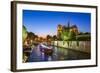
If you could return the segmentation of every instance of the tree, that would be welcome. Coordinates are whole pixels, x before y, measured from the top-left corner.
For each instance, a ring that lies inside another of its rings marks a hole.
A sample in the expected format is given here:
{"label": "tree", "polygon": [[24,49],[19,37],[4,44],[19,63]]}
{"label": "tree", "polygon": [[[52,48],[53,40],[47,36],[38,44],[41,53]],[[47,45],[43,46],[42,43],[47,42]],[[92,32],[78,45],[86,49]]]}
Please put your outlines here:
{"label": "tree", "polygon": [[23,43],[27,37],[28,33],[27,35],[27,30],[25,26],[23,24],[22,33],[22,37]]}
{"label": "tree", "polygon": [[76,33],[72,31],[70,33],[69,31],[69,35],[70,39],[69,37],[70,40],[75,40],[76,38]]}
{"label": "tree", "polygon": [[38,38],[38,35],[33,36],[36,38]]}
{"label": "tree", "polygon": [[90,32],[86,32],[83,34],[90,35]]}
{"label": "tree", "polygon": [[67,31],[63,31],[61,35],[61,39],[64,41],[69,40],[70,36],[69,38],[69,32]]}
{"label": "tree", "polygon": [[51,35],[47,35],[46,39],[48,40],[46,41],[50,43],[52,40],[52,36]]}
{"label": "tree", "polygon": [[83,35],[85,33],[81,32],[77,35]]}
{"label": "tree", "polygon": [[31,40],[35,40],[36,37],[39,37],[32,32],[28,32],[28,37],[27,38]]}
{"label": "tree", "polygon": [[52,37],[54,41],[57,40],[57,36],[55,35]]}
{"label": "tree", "polygon": [[53,37],[49,35],[48,34],[46,38],[49,39],[51,39]]}

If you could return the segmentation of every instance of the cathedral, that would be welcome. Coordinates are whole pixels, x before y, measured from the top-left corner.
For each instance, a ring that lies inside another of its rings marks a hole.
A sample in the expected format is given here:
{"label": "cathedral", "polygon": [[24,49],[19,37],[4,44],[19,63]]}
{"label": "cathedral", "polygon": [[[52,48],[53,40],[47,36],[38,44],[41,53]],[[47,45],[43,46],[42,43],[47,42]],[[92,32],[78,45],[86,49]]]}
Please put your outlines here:
{"label": "cathedral", "polygon": [[58,39],[62,37],[61,36],[62,32],[67,32],[65,31],[70,32],[74,32],[77,36],[78,34],[78,27],[75,25],[71,25],[69,21],[67,25],[67,26],[60,24],[57,26],[57,37]]}

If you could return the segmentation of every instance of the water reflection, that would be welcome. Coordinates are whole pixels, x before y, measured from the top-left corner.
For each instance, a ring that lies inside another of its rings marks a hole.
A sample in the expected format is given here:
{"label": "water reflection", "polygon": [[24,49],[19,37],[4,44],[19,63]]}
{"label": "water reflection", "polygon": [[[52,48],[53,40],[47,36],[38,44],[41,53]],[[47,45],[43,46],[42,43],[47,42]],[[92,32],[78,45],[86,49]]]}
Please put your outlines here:
{"label": "water reflection", "polygon": [[29,56],[28,57],[27,62],[35,62],[48,61],[55,61],[68,60],[73,60],[86,59],[90,59],[90,53],[86,53],[82,52],[69,49],[65,48],[58,47],[52,46],[51,45],[52,49],[47,49],[43,48],[39,45],[38,45],[34,47],[31,52]]}

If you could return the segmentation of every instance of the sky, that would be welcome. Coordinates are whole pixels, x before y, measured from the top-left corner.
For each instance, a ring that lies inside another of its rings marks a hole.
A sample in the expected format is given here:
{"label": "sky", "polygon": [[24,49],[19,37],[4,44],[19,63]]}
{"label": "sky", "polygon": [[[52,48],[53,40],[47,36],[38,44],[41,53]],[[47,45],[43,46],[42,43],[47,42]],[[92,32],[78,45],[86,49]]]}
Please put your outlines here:
{"label": "sky", "polygon": [[89,13],[69,12],[60,12],[56,11],[58,12],[54,11],[44,11],[28,10],[23,10],[23,24],[27,29],[28,32],[32,32],[39,36],[45,37],[47,35],[56,35],[57,33],[57,25],[59,24],[66,25],[67,27],[68,22],[70,22],[70,26],[72,25],[76,25],[78,28],[80,32],[90,32],[91,30],[91,14]]}

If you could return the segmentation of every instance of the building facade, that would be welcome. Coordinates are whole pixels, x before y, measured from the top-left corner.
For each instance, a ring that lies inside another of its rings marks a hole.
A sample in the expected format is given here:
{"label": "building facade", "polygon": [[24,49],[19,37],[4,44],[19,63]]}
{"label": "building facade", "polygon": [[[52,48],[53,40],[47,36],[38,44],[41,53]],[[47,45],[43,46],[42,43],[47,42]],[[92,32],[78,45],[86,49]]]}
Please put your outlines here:
{"label": "building facade", "polygon": [[[57,38],[60,39],[61,39],[61,34],[62,36],[63,32],[67,32],[69,34],[70,33],[74,33],[74,35],[78,35],[78,31],[79,33],[78,28],[76,25],[71,25],[69,21],[67,25],[67,26],[60,24],[57,26]],[[69,35],[64,35],[67,36]]]}

